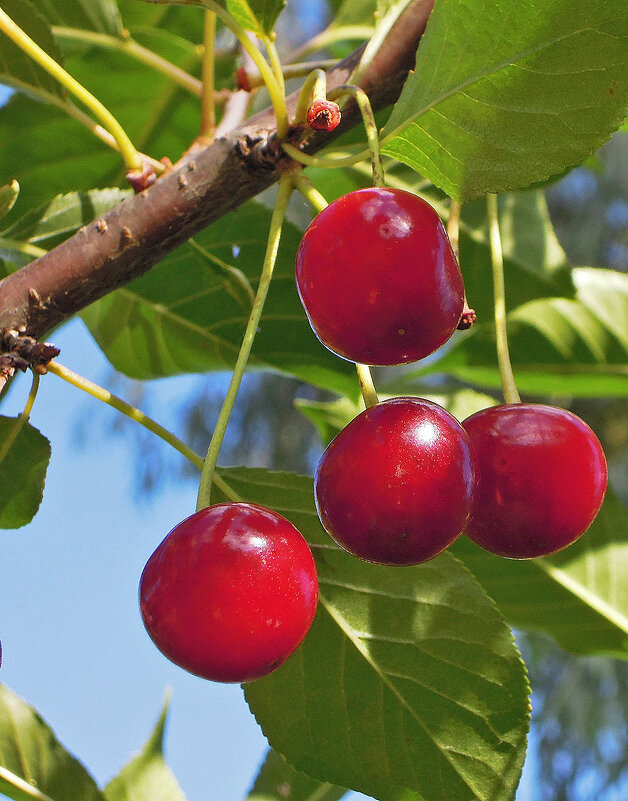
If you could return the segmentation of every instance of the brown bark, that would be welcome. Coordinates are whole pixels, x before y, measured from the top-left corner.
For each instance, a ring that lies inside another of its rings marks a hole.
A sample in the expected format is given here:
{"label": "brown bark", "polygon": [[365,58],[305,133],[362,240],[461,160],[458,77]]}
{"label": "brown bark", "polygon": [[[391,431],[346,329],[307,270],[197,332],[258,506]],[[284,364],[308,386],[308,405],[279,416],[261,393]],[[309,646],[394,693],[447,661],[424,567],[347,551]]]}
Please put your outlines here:
{"label": "brown bark", "polygon": [[[39,339],[64,320],[115,289],[140,276],[172,250],[216,220],[271,185],[287,161],[275,137],[275,119],[272,109],[266,109],[209,146],[190,153],[148,189],[118,205],[100,219],[86,226],[53,250],[0,282],[0,342],[5,350],[12,338],[5,335],[11,330]],[[433,4],[433,0],[414,0],[391,31],[360,83],[370,97],[374,109],[383,108],[396,99],[413,64],[417,46]],[[343,110],[343,122],[333,133],[313,133],[303,149],[311,154],[329,143],[332,138],[360,121],[357,108],[353,105]],[[347,82],[361,55],[361,48],[328,73],[328,90]],[[296,94],[288,98],[288,108],[294,111]]]}

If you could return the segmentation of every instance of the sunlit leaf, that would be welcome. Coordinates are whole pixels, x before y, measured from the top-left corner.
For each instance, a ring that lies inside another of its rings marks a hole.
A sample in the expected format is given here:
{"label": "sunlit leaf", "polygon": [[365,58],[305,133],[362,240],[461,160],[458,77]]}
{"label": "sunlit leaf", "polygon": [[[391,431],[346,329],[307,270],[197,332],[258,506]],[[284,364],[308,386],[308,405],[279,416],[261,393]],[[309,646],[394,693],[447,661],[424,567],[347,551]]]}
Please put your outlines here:
{"label": "sunlit leaf", "polygon": [[491,191],[517,189],[546,178],[580,162],[608,139],[624,120],[628,91],[624,77],[628,68],[628,49],[625,45],[628,23],[623,0],[531,0],[527,2],[504,2],[500,0],[452,0],[436,3],[418,52],[415,72],[410,74],[385,130],[385,152],[415,168],[452,196],[463,200]]}
{"label": "sunlit leaf", "polygon": [[0,685],[0,792],[17,801],[105,801],[90,773],[59,743],[52,731],[32,707],[4,686]]}
{"label": "sunlit leaf", "polygon": [[154,730],[140,754],[131,760],[114,779],[109,782],[103,792],[107,801],[185,801],[185,797],[174,776],[165,761],[163,753],[163,743],[168,711],[167,700]]}

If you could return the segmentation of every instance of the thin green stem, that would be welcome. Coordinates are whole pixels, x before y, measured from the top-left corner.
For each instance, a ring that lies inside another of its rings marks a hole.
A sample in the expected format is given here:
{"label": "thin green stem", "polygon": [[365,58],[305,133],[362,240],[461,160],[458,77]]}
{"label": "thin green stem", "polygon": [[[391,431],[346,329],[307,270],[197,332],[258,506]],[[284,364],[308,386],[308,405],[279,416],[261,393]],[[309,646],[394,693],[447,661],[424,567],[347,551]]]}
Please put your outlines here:
{"label": "thin green stem", "polygon": [[216,13],[207,9],[204,13],[204,34],[203,39],[204,47],[202,63],[202,83],[203,89],[201,97],[201,116],[200,135],[211,140],[214,136],[216,125],[215,100],[215,63],[214,58],[216,23]]}
{"label": "thin green stem", "polygon": [[12,427],[8,435],[0,446],[0,464],[3,462],[25,424],[28,422],[38,391],[40,379],[40,375],[33,371],[31,388],[23,410]]}
{"label": "thin green stem", "polygon": [[96,32],[60,26],[52,26],[52,32],[55,37],[64,40],[83,42],[110,50],[114,50],[126,53],[145,65],[149,66],[166,76],[191,93],[200,97],[202,90],[202,83],[198,79],[148,48],[141,45],[130,36],[122,38]]}
{"label": "thin green stem", "polygon": [[299,192],[310,204],[318,214],[327,207],[328,203],[322,194],[315,188],[310,180],[300,171],[295,171],[293,174],[294,185]]}
{"label": "thin green stem", "polygon": [[271,36],[263,36],[262,41],[266,49],[270,65],[285,98],[285,81],[283,69],[279,55],[274,40]]}
{"label": "thin green stem", "polygon": [[356,369],[362,395],[366,408],[370,408],[380,402],[375,388],[369,366],[364,364],[356,363]]}
{"label": "thin green stem", "polygon": [[307,53],[323,49],[336,42],[352,40],[358,39],[359,40],[369,39],[372,35],[374,30],[374,26],[362,25],[353,25],[351,26],[329,27],[306,42],[291,54],[291,61],[300,58]]}
{"label": "thin green stem", "polygon": [[250,354],[270,284],[276,259],[284,218],[293,187],[292,175],[287,172],[280,177],[277,197],[271,220],[265,257],[255,299],[236,361],[230,384],[219,415],[207,453],[198,491],[197,511],[210,505],[211,489],[219,453],[236,397]]}
{"label": "thin green stem", "polygon": [[[338,59],[322,59],[320,60],[282,65],[282,71],[284,80],[308,76],[313,70],[320,69],[325,70],[329,69],[338,63]],[[247,73],[247,77],[248,83],[251,88],[256,88],[263,85],[263,81],[258,74],[251,75]]]}
{"label": "thin green stem", "polygon": [[282,148],[286,154],[290,156],[295,161],[306,166],[310,166],[328,168],[352,166],[369,158],[370,154],[370,149],[363,150],[356,154],[347,156],[343,154],[335,157],[331,154],[325,157],[314,156],[304,153],[292,144],[283,142]]}
{"label": "thin green stem", "polygon": [[447,228],[447,232],[450,243],[458,261],[459,261],[459,235],[461,211],[461,203],[452,198],[449,211],[449,215]]}
{"label": "thin green stem", "polygon": [[203,466],[203,459],[167,429],[162,426],[135,407],[114,395],[109,391],[53,360],[47,366],[48,371],[56,375],[72,385],[110,406],[141,425],[168,443],[200,470]]}
{"label": "thin green stem", "polygon": [[373,185],[381,187],[385,186],[385,178],[381,155],[379,134],[368,95],[359,87],[352,85],[341,85],[328,94],[328,99],[333,100],[346,96],[354,98],[360,110],[367,138],[373,173]]}
{"label": "thin green stem", "polygon": [[326,74],[322,69],[318,68],[310,72],[306,78],[301,89],[298,97],[294,120],[295,124],[301,124],[306,122],[308,109],[314,100],[321,99],[326,99],[326,91],[327,83]]}
{"label": "thin green stem", "polygon": [[[118,144],[112,135],[72,102],[52,93],[46,91],[39,87],[29,85],[13,79],[11,85],[17,89],[59,108],[82,125],[109,147],[119,152]],[[142,159],[153,167],[155,173],[159,174],[165,170],[164,164],[142,153],[141,154]]]}
{"label": "thin green stem", "polygon": [[97,118],[106,130],[110,132],[117,144],[120,153],[128,170],[142,170],[143,162],[141,156],[131,142],[125,131],[108,109],[67,72],[50,56],[41,48],[0,8],[0,28],[13,42],[71,93],[81,101]]}
{"label": "thin green stem", "polygon": [[515,403],[520,402],[520,398],[515,381],[510,360],[507,333],[507,328],[503,258],[498,216],[497,195],[490,192],[487,196],[487,204],[492,264],[494,293],[494,311],[496,335],[497,354],[504,398],[507,403]]}
{"label": "thin green stem", "polygon": [[202,4],[216,15],[234,34],[253,61],[263,79],[270,96],[277,122],[277,136],[284,137],[288,131],[288,117],[284,92],[272,69],[258,48],[251,40],[244,29],[237,23],[229,13],[213,0],[201,0]]}

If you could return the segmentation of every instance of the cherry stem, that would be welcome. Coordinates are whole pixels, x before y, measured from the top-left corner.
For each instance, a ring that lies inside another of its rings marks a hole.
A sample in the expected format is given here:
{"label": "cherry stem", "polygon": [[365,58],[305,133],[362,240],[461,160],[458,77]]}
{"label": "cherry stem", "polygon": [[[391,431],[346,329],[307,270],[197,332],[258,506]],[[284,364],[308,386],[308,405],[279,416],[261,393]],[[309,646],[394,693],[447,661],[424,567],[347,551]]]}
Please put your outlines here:
{"label": "cherry stem", "polygon": [[362,395],[366,409],[379,403],[379,399],[374,385],[371,372],[370,367],[364,364],[356,363],[356,369]]}
{"label": "cherry stem", "polygon": [[[253,61],[259,72],[269,93],[275,113],[277,124],[277,136],[282,139],[287,133],[289,127],[283,80],[279,81],[274,71],[264,57],[257,46],[252,42],[247,33],[223,7],[213,0],[201,0],[202,4],[209,10],[215,13],[218,18],[231,30]],[[274,55],[269,50],[269,58],[274,59]]]}
{"label": "cherry stem", "polygon": [[[321,59],[319,60],[282,65],[282,72],[284,80],[295,78],[307,77],[312,71],[318,69],[325,70],[330,68],[338,63],[338,59]],[[247,82],[251,89],[257,88],[263,85],[263,81],[259,75],[246,73]]]}
{"label": "cherry stem", "polygon": [[215,63],[214,59],[215,49],[216,13],[206,9],[204,15],[203,53],[201,74],[202,76],[201,115],[200,136],[206,138],[211,141],[214,137],[216,125],[215,100]]}
{"label": "cherry stem", "polygon": [[[166,442],[200,470],[203,468],[204,460],[171,432],[138,409],[97,384],[76,373],[58,362],[53,360],[46,366],[48,371],[56,375],[72,385],[110,406],[142,426]],[[235,501],[240,501],[241,499],[223,478],[217,475],[214,480],[216,484],[226,496]]]}
{"label": "cherry stem", "polygon": [[517,403],[521,400],[516,385],[510,359],[508,343],[503,256],[499,225],[497,198],[497,194],[489,193],[487,197],[487,204],[493,277],[494,297],[494,316],[495,320],[497,355],[504,398],[507,403]]}
{"label": "cherry stem", "polygon": [[297,49],[290,54],[291,61],[299,58],[308,53],[325,49],[332,43],[353,40],[364,40],[369,39],[372,35],[374,30],[374,26],[364,25],[337,26],[331,26],[326,29],[307,41]]}
{"label": "cherry stem", "polygon": [[447,228],[447,232],[449,240],[457,260],[460,261],[459,252],[459,234],[461,211],[461,203],[452,198],[449,210],[449,215]]}
{"label": "cherry stem", "polygon": [[131,142],[125,131],[108,109],[67,72],[49,55],[41,48],[0,8],[0,29],[23,51],[66,89],[83,103],[97,118],[103,126],[114,138],[127,170],[141,170],[143,166],[143,159]]}
{"label": "cherry stem", "polygon": [[318,68],[308,74],[299,94],[294,119],[295,124],[305,124],[309,107],[314,100],[323,100],[327,99],[327,81],[326,74],[322,69]]}
{"label": "cherry stem", "polygon": [[37,394],[40,380],[40,376],[37,372],[33,371],[31,388],[23,410],[9,434],[0,447],[0,463],[2,463],[23,427],[28,422]]}
{"label": "cherry stem", "polygon": [[368,142],[373,174],[373,186],[382,187],[386,185],[380,146],[379,134],[368,95],[361,88],[351,85],[341,85],[329,93],[328,99],[333,100],[347,96],[353,98],[358,105],[362,118]]}
{"label": "cherry stem", "polygon": [[290,156],[293,160],[305,166],[309,166],[327,168],[331,168],[352,166],[369,158],[371,154],[370,149],[366,149],[352,155],[347,155],[343,154],[335,157],[330,154],[325,157],[306,154],[290,143],[282,142],[282,148],[286,154]]}
{"label": "cherry stem", "polygon": [[209,446],[202,471],[197,500],[197,512],[210,505],[211,489],[219,453],[245,369],[248,362],[270,284],[276,260],[282,228],[288,204],[293,188],[293,177],[290,172],[286,172],[280,177],[277,197],[271,219],[266,251],[256,295],[236,361],[230,384],[219,415]]}
{"label": "cherry stem", "polygon": [[300,171],[293,172],[293,181],[296,188],[309,203],[318,214],[329,205],[324,197],[313,185],[309,178]]}
{"label": "cherry stem", "polygon": [[200,98],[202,91],[202,83],[195,77],[156,53],[135,41],[127,31],[123,31],[121,36],[112,36],[107,34],[67,27],[52,25],[51,30],[56,39],[84,42],[94,46],[125,53],[140,62],[154,69],[169,78],[180,86]]}

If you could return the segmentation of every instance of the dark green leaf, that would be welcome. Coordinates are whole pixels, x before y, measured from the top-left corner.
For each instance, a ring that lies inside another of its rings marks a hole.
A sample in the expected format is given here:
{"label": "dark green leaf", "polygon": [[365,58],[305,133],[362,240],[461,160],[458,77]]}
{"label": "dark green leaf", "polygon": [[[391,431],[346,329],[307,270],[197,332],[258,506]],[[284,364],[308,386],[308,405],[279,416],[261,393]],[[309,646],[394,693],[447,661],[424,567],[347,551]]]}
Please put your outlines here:
{"label": "dark green leaf", "polygon": [[115,188],[74,193],[55,197],[46,204],[29,212],[19,219],[9,228],[0,232],[0,236],[23,242],[39,243],[69,234],[90,222],[113,207],[132,194],[132,190],[122,190]]}
{"label": "dark green leaf", "polygon": [[[36,98],[44,94],[59,98],[65,98],[65,91],[60,84],[30,58],[27,54],[0,31],[0,81],[26,93],[32,93]],[[48,25],[35,7],[27,0],[3,0],[2,9],[32,40],[58,63],[63,64],[62,54],[55,42]]]}
{"label": "dark green leaf", "polygon": [[52,731],[31,706],[0,684],[0,792],[17,801],[105,801],[93,779],[83,766],[59,743]]}
{"label": "dark green leaf", "polygon": [[111,780],[104,790],[104,795],[107,801],[185,801],[185,797],[174,776],[164,760],[163,751],[163,742],[168,710],[168,701],[166,701],[158,722],[151,736],[138,756],[131,760],[115,778]]}
{"label": "dark green leaf", "polygon": [[628,659],[628,583],[624,580],[628,569],[628,513],[609,489],[600,513],[586,534],[570,547],[553,556],[534,560],[509,560],[492,555],[477,546],[465,537],[460,538],[452,550],[469,568],[495,601],[511,624],[519,628],[541,630],[553,636],[564,649],[579,654],[605,654]]}
{"label": "dark green leaf", "polygon": [[385,131],[385,152],[415,168],[452,196],[464,200],[489,192],[517,189],[546,178],[580,162],[609,138],[623,121],[628,97],[628,85],[624,79],[628,67],[627,20],[624,0],[534,0],[509,4],[500,0],[452,0],[436,4],[418,51],[416,69],[409,77]]}
{"label": "dark green leaf", "polygon": [[252,788],[247,797],[247,801],[338,801],[346,794],[347,790],[327,783],[320,782],[298,771],[291,766],[276,752],[270,749],[267,754]]}
{"label": "dark green leaf", "polygon": [[[207,265],[206,258],[186,243],[143,277],[92,305],[81,314],[94,337],[114,366],[131,377],[145,379],[185,372],[229,369],[234,365],[250,309],[225,289],[223,277]],[[294,257],[301,235],[300,229],[286,221],[272,284],[251,358],[251,367],[275,369],[317,385],[355,396],[357,389],[353,365],[335,357],[320,344],[312,332],[297,295],[294,277]],[[259,203],[251,202],[213,224],[194,240],[207,251],[225,263],[231,263],[244,273],[252,285],[256,286],[264,256],[271,212]]]}
{"label": "dark green leaf", "polygon": [[0,485],[2,489],[0,496],[0,528],[18,528],[30,522],[38,510],[42,500],[46,473],[51,454],[50,443],[43,435],[20,416],[16,418],[1,416],[0,421]]}
{"label": "dark green leaf", "polygon": [[524,757],[529,708],[525,670],[506,626],[490,601],[467,571],[447,553],[418,567],[392,568],[365,563],[339,549],[322,530],[314,510],[312,480],[296,476],[240,468],[220,472],[241,498],[268,506],[287,516],[305,536],[315,553],[320,586],[319,606],[315,622],[301,647],[277,672],[246,686],[245,695],[272,746],[309,775],[366,793],[382,800],[478,801],[511,801]]}

